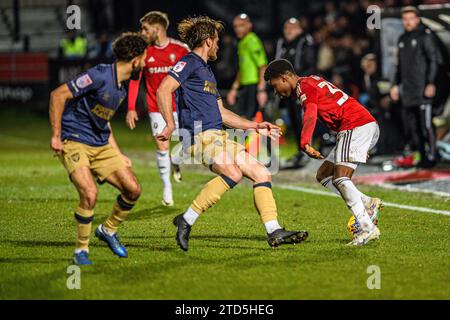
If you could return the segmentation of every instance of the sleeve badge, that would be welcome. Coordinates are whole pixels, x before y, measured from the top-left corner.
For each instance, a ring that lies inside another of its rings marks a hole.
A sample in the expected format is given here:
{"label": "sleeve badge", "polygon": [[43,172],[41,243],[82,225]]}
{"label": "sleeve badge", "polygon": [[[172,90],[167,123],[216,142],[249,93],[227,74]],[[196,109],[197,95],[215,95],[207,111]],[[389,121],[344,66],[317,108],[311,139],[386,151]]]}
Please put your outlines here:
{"label": "sleeve badge", "polygon": [[174,66],[173,71],[177,73],[181,72],[185,67],[186,66],[186,62],[182,61],[180,61]]}
{"label": "sleeve badge", "polygon": [[85,74],[77,79],[75,83],[78,88],[83,89],[87,87],[93,83],[92,79],[91,78],[88,74]]}

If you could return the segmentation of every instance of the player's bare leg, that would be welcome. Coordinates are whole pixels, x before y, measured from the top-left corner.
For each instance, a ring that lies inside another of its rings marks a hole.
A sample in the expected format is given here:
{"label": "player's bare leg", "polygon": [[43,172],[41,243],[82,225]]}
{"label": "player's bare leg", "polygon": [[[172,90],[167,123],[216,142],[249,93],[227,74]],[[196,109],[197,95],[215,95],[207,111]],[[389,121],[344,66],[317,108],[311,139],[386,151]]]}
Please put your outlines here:
{"label": "player's bare leg", "polygon": [[[326,188],[338,195],[341,196],[340,192],[336,188],[332,182],[335,169],[335,166],[333,162],[325,160],[318,170],[316,176],[316,180]],[[366,209],[371,216],[376,215],[377,216],[383,205],[381,200],[378,198],[373,198],[366,195],[358,190],[360,192],[360,196]]]}
{"label": "player's bare leg", "polygon": [[378,228],[372,221],[367,211],[361,198],[361,194],[351,180],[355,169],[345,165],[338,164],[334,166],[333,184],[339,192],[361,227],[363,231],[361,235],[357,236],[350,244],[355,245],[360,245],[365,244],[371,240],[379,238],[380,233]]}
{"label": "player's bare leg", "polygon": [[157,148],[157,165],[160,175],[163,186],[163,195],[162,204],[165,206],[173,206],[174,203],[173,198],[173,194],[171,180],[170,181],[171,171],[170,146],[170,141],[162,141],[154,138]]}
{"label": "player's bare leg", "polygon": [[272,191],[272,178],[268,169],[247,152],[242,151],[237,155],[236,160],[237,164],[242,174],[253,182],[254,198],[255,206],[260,216],[262,222],[267,232],[269,245],[273,247],[288,243],[294,244],[304,241],[308,237],[308,233],[305,231],[287,231],[280,226],[278,220],[278,213],[275,200]]}
{"label": "player's bare leg", "polygon": [[105,222],[98,227],[96,231],[96,235],[100,240],[105,241],[113,252],[115,254],[120,257],[127,257],[128,254],[125,248],[121,243],[117,235],[117,230],[120,224],[126,219],[141,193],[141,187],[130,168],[126,167],[116,171],[107,177],[106,181],[111,185],[118,189],[121,193],[117,198],[116,202],[113,207],[111,215],[107,218]]}
{"label": "player's bare leg", "polygon": [[79,194],[80,202],[74,214],[77,225],[77,235],[76,246],[73,260],[75,264],[81,265],[86,264],[92,264],[88,257],[90,236],[92,228],[92,223],[97,196],[97,187],[89,167],[80,167],[71,173],[70,177]]}

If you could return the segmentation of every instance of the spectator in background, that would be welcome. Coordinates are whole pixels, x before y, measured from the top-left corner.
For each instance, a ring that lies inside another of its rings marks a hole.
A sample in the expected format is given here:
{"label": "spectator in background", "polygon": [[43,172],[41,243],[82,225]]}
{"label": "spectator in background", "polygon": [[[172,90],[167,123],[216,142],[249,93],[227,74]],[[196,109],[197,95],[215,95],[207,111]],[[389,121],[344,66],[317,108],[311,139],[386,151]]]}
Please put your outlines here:
{"label": "spectator in background", "polygon": [[382,81],[378,69],[377,55],[370,53],[364,56],[361,60],[361,68],[364,73],[363,79],[362,92],[359,97],[359,101],[366,107],[375,118],[379,124],[380,128],[380,135],[379,142],[376,148],[376,153],[389,154],[395,153],[403,147],[403,136],[398,124],[401,120],[399,113],[395,109],[391,108],[389,96],[389,85],[387,81]]}
{"label": "spectator in background", "polygon": [[[301,76],[307,76],[315,74],[317,61],[316,56],[316,52],[312,37],[304,31],[298,19],[291,18],[284,22],[283,33],[283,37],[277,41],[275,57],[277,59],[283,58],[291,62],[297,74]],[[300,146],[300,137],[302,125],[302,109],[299,105],[299,101],[295,96],[280,100],[280,109],[288,111],[291,128],[296,141],[298,152],[294,157],[288,160],[290,167],[300,167],[302,159],[304,156]]]}
{"label": "spectator in background", "polygon": [[377,59],[375,54],[370,53],[364,56],[361,61],[361,68],[364,73],[363,92],[360,96],[360,102],[369,109],[369,110],[378,120],[378,116],[380,113],[380,104],[381,96],[380,92],[378,88],[378,81],[379,81]]}
{"label": "spectator in background", "polygon": [[106,33],[103,33],[98,37],[96,45],[93,50],[92,54],[92,58],[106,61],[113,59],[112,43]]}
{"label": "spectator in background", "polygon": [[317,67],[318,73],[328,78],[333,67],[335,62],[334,52],[332,48],[332,40],[327,34],[324,30],[320,30],[314,33],[314,41],[318,47],[317,50]]}
{"label": "spectator in background", "polygon": [[431,31],[424,26],[421,22],[418,9],[414,7],[409,6],[402,9],[402,19],[405,33],[400,36],[398,43],[398,63],[391,91],[391,96],[394,101],[400,100],[404,114],[404,121],[407,137],[410,138],[420,153],[421,159],[417,166],[421,167],[433,167],[436,163],[436,144],[435,129],[432,120],[432,107],[431,103],[436,91],[436,87],[435,83],[438,69],[438,48],[432,36]]}
{"label": "spectator in background", "polygon": [[221,86],[227,88],[231,87],[233,82],[235,79],[236,72],[238,68],[238,64],[236,54],[236,45],[235,40],[233,36],[229,34],[224,34],[221,39],[219,55],[218,59],[214,67],[214,72],[220,76],[220,82]]}
{"label": "spectator in background", "polygon": [[316,54],[313,39],[310,34],[305,33],[298,19],[294,18],[291,18],[284,22],[283,37],[278,40],[276,47],[275,59],[283,58],[293,63],[296,73],[302,76],[307,76],[316,73]]}
{"label": "spectator in background", "polygon": [[74,30],[69,30],[64,38],[60,40],[59,53],[59,57],[67,59],[82,59],[86,58],[88,51],[88,41],[83,35],[79,34]]}
{"label": "spectator in background", "polygon": [[263,108],[267,102],[268,97],[266,90],[266,84],[264,80],[264,74],[267,64],[267,59],[264,47],[260,39],[252,30],[253,26],[248,14],[240,14],[234,18],[233,25],[236,36],[240,39],[238,46],[239,69],[231,88],[227,96],[227,102],[231,105],[235,105],[238,97],[238,113],[242,116],[248,119],[253,119],[259,108]]}

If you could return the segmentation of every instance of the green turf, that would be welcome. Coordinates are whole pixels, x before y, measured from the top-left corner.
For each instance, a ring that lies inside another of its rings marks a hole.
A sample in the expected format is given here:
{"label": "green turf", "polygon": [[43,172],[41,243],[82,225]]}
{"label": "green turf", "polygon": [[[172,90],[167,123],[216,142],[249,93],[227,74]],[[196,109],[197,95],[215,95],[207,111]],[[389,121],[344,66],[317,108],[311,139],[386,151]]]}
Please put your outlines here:
{"label": "green turf", "polygon": [[[186,254],[176,246],[171,221],[174,215],[185,209],[210,176],[207,172],[185,171],[183,184],[175,185],[175,208],[167,209],[160,205],[161,184],[154,164],[140,155],[152,149],[146,121],[140,122],[136,132],[129,132],[121,122],[113,124],[116,135],[123,148],[133,154],[134,169],[142,184],[143,194],[130,218],[120,230],[121,238],[129,250],[130,259],[117,259],[105,246],[94,238],[91,243],[91,257],[95,264],[81,269],[81,290],[69,290],[66,286],[75,233],[72,212],[77,203],[77,193],[69,181],[62,166],[52,155],[48,147],[50,133],[46,118],[27,114],[2,112],[0,119],[0,299],[92,299],[96,298],[129,299],[416,299],[449,299],[450,261],[449,257],[450,231],[450,217],[388,208],[383,209],[380,222],[382,239],[365,247],[351,248],[344,246],[348,239],[345,228],[349,213],[340,199],[274,188],[282,224],[290,228],[307,228],[311,238],[301,245],[272,249],[268,247],[264,232],[253,206],[251,185],[244,183],[224,196],[221,202],[199,219],[192,232],[191,249]],[[450,204],[442,199],[424,195],[405,194],[398,191],[364,188],[366,192],[382,195],[386,201],[448,210]],[[109,186],[100,186],[94,226],[102,222],[108,215],[117,192]],[[369,265],[378,265],[381,271],[381,290],[369,290],[366,285]]]}

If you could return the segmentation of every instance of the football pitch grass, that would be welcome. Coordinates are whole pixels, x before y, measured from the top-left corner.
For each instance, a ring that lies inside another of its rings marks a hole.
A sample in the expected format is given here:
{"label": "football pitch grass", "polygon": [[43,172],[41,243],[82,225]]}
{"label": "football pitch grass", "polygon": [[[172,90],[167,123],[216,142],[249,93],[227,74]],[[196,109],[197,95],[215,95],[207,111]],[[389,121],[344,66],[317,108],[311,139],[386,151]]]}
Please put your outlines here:
{"label": "football pitch grass", "polygon": [[[287,228],[307,229],[310,234],[308,241],[302,244],[271,249],[267,244],[265,233],[253,205],[251,184],[244,183],[227,193],[218,204],[201,217],[192,230],[189,252],[182,252],[175,243],[173,217],[184,210],[211,176],[207,171],[185,169],[183,183],[174,185],[175,206],[167,209],[161,205],[161,184],[154,161],[149,160],[154,147],[147,132],[148,120],[141,120],[134,132],[127,130],[121,122],[113,124],[116,137],[123,150],[132,157],[134,170],[142,185],[143,194],[128,220],[120,229],[121,239],[129,251],[129,259],[117,259],[103,243],[92,237],[90,251],[94,265],[81,267],[81,290],[69,290],[66,285],[74,245],[75,229],[73,213],[78,197],[63,168],[49,148],[50,129],[46,118],[25,113],[20,114],[1,112],[0,120],[0,299],[450,299],[450,217],[387,207],[381,213],[380,221],[381,239],[364,247],[347,247],[346,222],[350,215],[341,199],[277,188],[274,182],[274,194],[277,200],[281,224]],[[363,187],[364,192],[382,197],[385,201],[449,211],[450,201],[439,197]],[[111,186],[99,186],[98,202],[95,211],[94,228],[108,216],[117,193]],[[381,289],[370,290],[367,286],[368,266],[378,266],[381,273]],[[298,185],[321,189],[298,180]]]}

